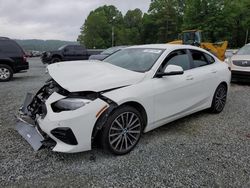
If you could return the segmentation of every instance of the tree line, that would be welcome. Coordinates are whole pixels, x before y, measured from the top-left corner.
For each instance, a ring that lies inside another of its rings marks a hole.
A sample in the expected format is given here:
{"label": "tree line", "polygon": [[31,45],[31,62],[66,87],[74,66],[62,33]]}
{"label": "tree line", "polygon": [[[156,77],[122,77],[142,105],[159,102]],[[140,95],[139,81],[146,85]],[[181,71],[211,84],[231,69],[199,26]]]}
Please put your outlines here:
{"label": "tree line", "polygon": [[246,42],[250,42],[250,0],[151,0],[151,3],[147,13],[143,13],[140,9],[130,10],[123,16],[121,12],[114,6],[103,6],[91,11],[81,28],[80,34],[77,40],[81,43],[85,44],[88,48],[109,48],[112,44],[112,30],[114,34],[114,45],[130,45],[156,43],[165,43],[177,39],[180,32],[184,30],[199,29],[203,31],[203,41],[210,42],[216,42],[225,40],[229,41],[229,47],[242,47]]}

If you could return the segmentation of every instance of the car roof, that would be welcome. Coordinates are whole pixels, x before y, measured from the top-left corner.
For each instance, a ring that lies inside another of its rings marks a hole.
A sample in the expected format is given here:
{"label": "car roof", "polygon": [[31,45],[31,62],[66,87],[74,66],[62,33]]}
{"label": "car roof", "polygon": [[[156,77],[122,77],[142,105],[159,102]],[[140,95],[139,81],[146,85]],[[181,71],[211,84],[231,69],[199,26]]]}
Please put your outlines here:
{"label": "car roof", "polygon": [[157,49],[161,49],[169,51],[172,51],[182,49],[186,49],[197,50],[208,54],[214,58],[218,59],[215,55],[202,48],[190,45],[176,44],[148,44],[144,45],[140,45],[127,47],[126,49],[141,48],[146,48]]}
{"label": "car roof", "polygon": [[1,37],[0,35],[0,40],[11,40],[7,37]]}
{"label": "car roof", "polygon": [[146,48],[159,49],[163,49],[167,50],[166,49],[170,50],[181,49],[192,49],[196,50],[205,51],[204,49],[194,46],[190,45],[174,44],[145,44],[147,45],[143,45],[131,46],[127,48]]}

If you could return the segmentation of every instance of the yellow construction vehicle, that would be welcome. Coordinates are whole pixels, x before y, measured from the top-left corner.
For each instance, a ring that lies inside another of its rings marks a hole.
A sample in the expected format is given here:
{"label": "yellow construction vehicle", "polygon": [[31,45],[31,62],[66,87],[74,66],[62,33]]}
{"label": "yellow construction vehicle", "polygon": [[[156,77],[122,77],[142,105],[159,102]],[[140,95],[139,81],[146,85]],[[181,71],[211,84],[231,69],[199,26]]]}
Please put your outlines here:
{"label": "yellow construction vehicle", "polygon": [[183,31],[180,35],[179,33],[179,40],[176,40],[168,43],[173,44],[184,44],[197,46],[207,50],[216,56],[222,61],[224,61],[225,57],[225,53],[228,45],[228,41],[224,41],[215,43],[206,42],[202,42],[202,34],[201,36],[202,31],[200,30],[185,30],[187,31]]}

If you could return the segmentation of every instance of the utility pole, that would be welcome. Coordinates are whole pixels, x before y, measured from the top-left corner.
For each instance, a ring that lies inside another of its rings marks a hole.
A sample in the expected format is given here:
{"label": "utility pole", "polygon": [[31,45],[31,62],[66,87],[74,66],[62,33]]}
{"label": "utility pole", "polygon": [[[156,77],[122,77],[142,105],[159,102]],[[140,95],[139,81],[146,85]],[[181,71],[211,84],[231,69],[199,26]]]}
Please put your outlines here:
{"label": "utility pole", "polygon": [[114,46],[114,42],[115,38],[114,33],[114,21],[116,17],[114,16],[112,19],[112,31],[111,36],[112,44],[112,48]]}
{"label": "utility pole", "polygon": [[112,48],[114,45],[114,26],[112,24]]}
{"label": "utility pole", "polygon": [[247,29],[246,34],[245,44],[249,43],[248,42],[249,29]]}

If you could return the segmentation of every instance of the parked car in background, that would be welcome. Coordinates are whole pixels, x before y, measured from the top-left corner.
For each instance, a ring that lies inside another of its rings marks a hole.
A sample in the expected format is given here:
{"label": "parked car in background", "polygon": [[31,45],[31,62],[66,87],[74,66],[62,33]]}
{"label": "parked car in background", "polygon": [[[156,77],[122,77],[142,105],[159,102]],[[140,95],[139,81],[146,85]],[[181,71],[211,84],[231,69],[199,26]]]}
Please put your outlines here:
{"label": "parked car in background", "polygon": [[232,80],[235,81],[250,81],[250,43],[248,44],[247,44],[240,49],[231,57],[226,59],[225,62],[228,63],[232,73]]}
{"label": "parked car in background", "polygon": [[20,72],[20,71],[29,69],[29,64],[28,64],[24,50],[13,40],[10,39],[6,37],[0,37],[0,82],[7,81],[9,81],[13,76],[13,74]]}
{"label": "parked car in background", "polygon": [[99,54],[95,55],[91,55],[89,58],[89,60],[99,60],[101,61],[112,54],[118,51],[127,47],[129,46],[114,46],[116,47],[112,47],[105,50]]}
{"label": "parked car in background", "polygon": [[48,66],[48,71],[51,77],[33,98],[29,93],[20,111],[20,120],[15,127],[19,133],[37,150],[43,146],[47,146],[54,151],[72,153],[90,150],[96,141],[100,141],[103,147],[113,153],[119,155],[128,153],[136,146],[142,134],[180,118],[208,108],[214,113],[220,113],[224,108],[230,83],[231,74],[227,64],[223,63],[215,56],[203,49],[188,45],[157,44],[155,45],[145,45],[129,47],[112,54],[103,61],[78,61],[70,63],[63,62],[58,66],[54,64]]}
{"label": "parked car in background", "polygon": [[46,63],[49,64],[58,62],[63,61],[67,61],[84,60],[88,60],[90,55],[98,54],[102,52],[104,50],[94,50],[96,49],[90,50],[86,49],[85,46],[81,45],[65,45],[61,47],[58,50],[46,52],[43,53],[41,58],[43,63],[46,64]]}
{"label": "parked car in background", "polygon": [[237,51],[237,49],[230,49],[226,50],[225,54],[225,58],[229,58],[233,56]]}
{"label": "parked car in background", "polygon": [[42,52],[33,50],[32,52],[31,50],[31,57],[40,57],[42,54]]}

